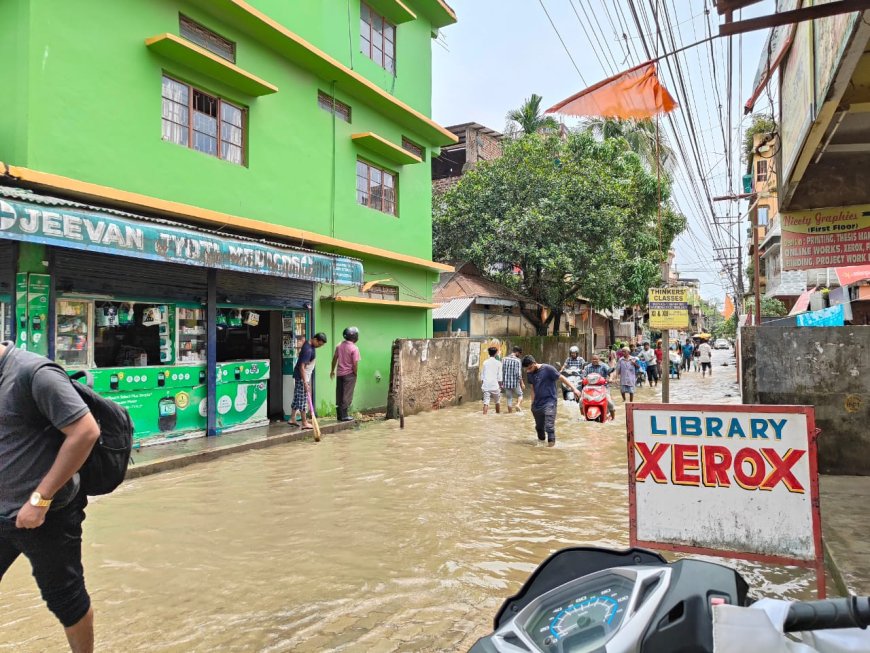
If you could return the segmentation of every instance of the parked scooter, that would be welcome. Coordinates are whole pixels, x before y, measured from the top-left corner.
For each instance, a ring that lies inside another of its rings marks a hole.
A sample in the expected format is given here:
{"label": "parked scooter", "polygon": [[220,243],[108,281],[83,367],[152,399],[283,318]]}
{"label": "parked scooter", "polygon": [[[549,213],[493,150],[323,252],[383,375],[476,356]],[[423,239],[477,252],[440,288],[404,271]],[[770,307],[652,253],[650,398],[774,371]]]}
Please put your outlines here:
{"label": "parked scooter", "polygon": [[[788,651],[870,651],[870,633],[863,630],[830,631],[825,629],[866,628],[870,623],[870,597],[860,597],[791,603],[778,623],[749,605],[747,582],[733,569],[706,561],[685,559],[670,563],[655,552],[637,548],[619,551],[593,547],[577,547],[560,550],[540,565],[517,594],[506,600],[495,616],[493,633],[479,640],[469,653],[712,653],[738,651],[777,653]],[[804,641],[811,641],[814,648],[798,648],[782,634],[802,632]],[[826,645],[822,635],[836,635],[839,646]]]}
{"label": "parked scooter", "polygon": [[584,378],[582,383],[581,402],[581,412],[587,421],[593,421],[604,422],[611,418],[608,409],[607,379],[599,374],[595,373],[591,373]]}

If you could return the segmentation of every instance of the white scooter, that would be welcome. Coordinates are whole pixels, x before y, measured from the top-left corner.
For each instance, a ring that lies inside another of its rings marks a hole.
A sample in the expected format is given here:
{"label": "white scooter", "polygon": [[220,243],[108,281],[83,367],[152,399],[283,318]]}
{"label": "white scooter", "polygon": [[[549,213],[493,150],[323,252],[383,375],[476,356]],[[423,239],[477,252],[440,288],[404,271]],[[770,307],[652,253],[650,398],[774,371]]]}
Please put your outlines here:
{"label": "white scooter", "polygon": [[[671,563],[652,551],[636,548],[620,551],[591,547],[578,547],[561,550],[540,565],[517,594],[507,600],[496,614],[493,634],[478,640],[469,653],[792,653],[870,651],[870,632],[864,630],[870,623],[870,597],[859,597],[795,603],[777,602],[750,607],[747,582],[734,570],[721,565],[687,558]],[[805,645],[789,639],[785,633],[800,633]]]}

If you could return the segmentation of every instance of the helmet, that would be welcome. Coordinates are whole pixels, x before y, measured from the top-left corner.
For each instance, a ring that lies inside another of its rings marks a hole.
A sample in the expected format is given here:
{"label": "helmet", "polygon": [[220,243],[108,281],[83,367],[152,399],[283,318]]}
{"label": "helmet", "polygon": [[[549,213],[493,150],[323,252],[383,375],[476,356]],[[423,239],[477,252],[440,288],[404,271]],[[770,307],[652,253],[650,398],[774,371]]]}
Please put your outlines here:
{"label": "helmet", "polygon": [[350,326],[345,328],[343,332],[343,336],[345,340],[352,342],[357,342],[359,338],[359,332],[358,328],[354,326]]}
{"label": "helmet", "polygon": [[576,346],[571,346],[569,350],[569,353],[574,354],[579,354],[579,348]]}

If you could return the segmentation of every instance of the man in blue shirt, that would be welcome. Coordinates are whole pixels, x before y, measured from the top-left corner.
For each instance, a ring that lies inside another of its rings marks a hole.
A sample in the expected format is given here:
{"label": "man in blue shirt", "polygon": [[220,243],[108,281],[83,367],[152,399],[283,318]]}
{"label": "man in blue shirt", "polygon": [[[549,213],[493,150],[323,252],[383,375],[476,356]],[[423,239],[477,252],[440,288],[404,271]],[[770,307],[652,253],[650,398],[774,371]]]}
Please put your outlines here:
{"label": "man in blue shirt", "polygon": [[527,379],[533,390],[533,398],[531,410],[535,420],[535,426],[538,438],[542,443],[546,439],[549,447],[555,446],[555,422],[557,406],[556,381],[568,386],[579,400],[581,393],[574,385],[553,366],[537,363],[532,356],[528,355],[522,359],[522,366],[527,374]]}
{"label": "man in blue shirt", "polygon": [[682,347],[682,370],[689,371],[691,367],[694,352],[694,348],[693,344],[691,340],[687,338],[686,342]]}
{"label": "man in blue shirt", "polygon": [[327,343],[327,336],[323,333],[317,333],[309,341],[302,343],[294,370],[294,397],[289,422],[290,426],[296,426],[296,415],[298,410],[302,421],[301,426],[302,430],[312,430],[312,425],[308,422],[307,414],[310,410],[308,401],[311,394],[311,389],[310,385],[316,357],[315,349]]}
{"label": "man in blue shirt", "polygon": [[[593,354],[591,358],[591,362],[584,368],[583,373],[584,378],[592,373],[600,375],[604,379],[609,380],[609,378],[614,371],[606,364],[602,362],[598,354]],[[615,419],[615,405],[612,399],[609,395],[609,389],[608,392],[608,400],[607,404],[611,419]]]}

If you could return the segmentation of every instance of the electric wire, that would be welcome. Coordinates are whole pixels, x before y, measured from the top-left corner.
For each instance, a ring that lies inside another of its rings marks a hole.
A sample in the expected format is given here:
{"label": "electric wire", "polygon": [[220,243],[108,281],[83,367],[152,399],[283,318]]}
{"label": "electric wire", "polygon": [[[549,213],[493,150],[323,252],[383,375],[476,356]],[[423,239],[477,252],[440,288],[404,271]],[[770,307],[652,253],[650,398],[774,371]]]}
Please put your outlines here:
{"label": "electric wire", "polygon": [[589,86],[584,77],[574,58],[567,46],[549,12],[544,4],[543,0],[538,0],[538,1],[564,49],[577,73],[584,85]]}

